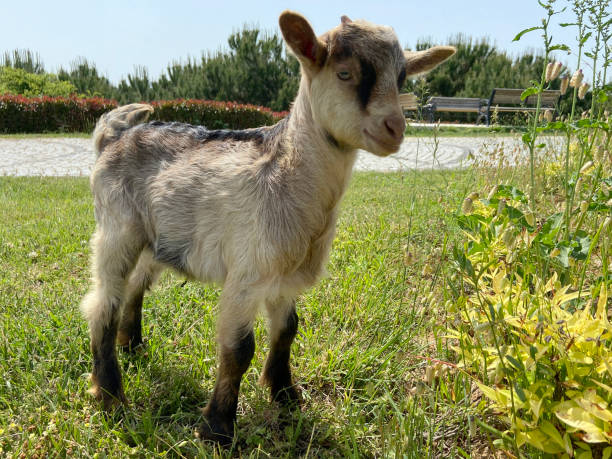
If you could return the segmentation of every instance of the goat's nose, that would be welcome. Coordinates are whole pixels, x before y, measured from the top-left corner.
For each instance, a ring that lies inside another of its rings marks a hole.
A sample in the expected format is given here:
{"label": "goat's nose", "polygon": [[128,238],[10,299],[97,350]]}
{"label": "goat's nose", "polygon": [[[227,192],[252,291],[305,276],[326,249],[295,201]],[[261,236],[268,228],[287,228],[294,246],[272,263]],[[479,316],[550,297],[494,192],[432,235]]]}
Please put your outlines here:
{"label": "goat's nose", "polygon": [[406,125],[405,118],[400,115],[392,115],[385,118],[384,123],[389,133],[395,140],[399,141],[403,138]]}

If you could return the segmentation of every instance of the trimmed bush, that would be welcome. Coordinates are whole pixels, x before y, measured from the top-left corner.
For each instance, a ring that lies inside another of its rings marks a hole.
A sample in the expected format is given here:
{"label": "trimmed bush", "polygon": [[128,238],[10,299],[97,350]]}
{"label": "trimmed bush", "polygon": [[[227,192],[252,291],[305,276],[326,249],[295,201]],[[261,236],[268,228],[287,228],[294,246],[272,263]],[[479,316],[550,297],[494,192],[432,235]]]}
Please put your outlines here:
{"label": "trimmed bush", "polygon": [[98,118],[104,113],[118,107],[115,101],[100,98],[52,97],[29,98],[19,95],[4,94],[0,96],[0,133],[30,133],[53,132],[88,132],[92,130]]}
{"label": "trimmed bush", "polygon": [[[5,94],[0,96],[0,133],[82,132],[91,132],[98,118],[104,113],[118,107],[117,101],[100,98],[56,97],[29,98],[18,95]],[[273,124],[285,116],[288,112],[274,112],[264,107],[226,102],[178,99],[170,101],[157,101],[151,103],[155,110],[151,120],[176,121],[205,126],[210,129],[242,129]]]}
{"label": "trimmed bush", "polygon": [[278,119],[270,109],[264,107],[247,104],[239,104],[231,102],[207,101],[192,99],[188,100],[178,99],[176,100],[151,102],[155,110],[151,118],[162,121],[175,121],[204,126],[209,129],[242,129],[274,124]]}

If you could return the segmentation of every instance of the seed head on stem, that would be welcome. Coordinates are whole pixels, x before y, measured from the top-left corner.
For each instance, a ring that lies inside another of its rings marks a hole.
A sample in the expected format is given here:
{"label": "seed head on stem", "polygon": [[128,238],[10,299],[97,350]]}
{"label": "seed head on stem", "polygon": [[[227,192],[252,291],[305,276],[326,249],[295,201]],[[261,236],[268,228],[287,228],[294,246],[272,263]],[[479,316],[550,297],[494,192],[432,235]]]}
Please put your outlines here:
{"label": "seed head on stem", "polygon": [[552,80],[552,72],[554,67],[554,63],[553,62],[549,62],[547,65],[545,75],[545,81],[548,82]]}
{"label": "seed head on stem", "polygon": [[587,201],[582,201],[580,204],[580,211],[584,213],[585,212],[588,210],[589,204]]}
{"label": "seed head on stem", "polygon": [[593,161],[589,161],[585,163],[580,170],[580,174],[585,174],[589,172],[594,166],[594,165]]}
{"label": "seed head on stem", "polygon": [[544,112],[544,118],[548,123],[552,122],[553,116],[552,110],[548,109]]}
{"label": "seed head on stem", "polygon": [[462,208],[462,212],[467,215],[471,213],[473,209],[473,201],[471,198],[467,197],[466,197],[463,203]]}
{"label": "seed head on stem", "polygon": [[560,62],[556,62],[552,70],[551,77],[551,81],[557,78],[560,74],[562,70],[563,66],[564,65]]}
{"label": "seed head on stem", "polygon": [[585,82],[580,85],[578,92],[578,98],[583,100],[590,86],[589,84]]}
{"label": "seed head on stem", "polygon": [[563,65],[561,62],[551,62],[547,64],[547,66],[545,74],[545,81],[548,82],[552,81],[558,77],[561,72]]}
{"label": "seed head on stem", "polygon": [[561,80],[560,87],[560,89],[561,95],[565,95],[567,91],[569,84],[570,79],[569,78],[567,75],[564,75]]}
{"label": "seed head on stem", "polygon": [[581,69],[578,69],[573,75],[570,80],[569,85],[569,86],[574,88],[578,88],[582,82],[584,75]]}

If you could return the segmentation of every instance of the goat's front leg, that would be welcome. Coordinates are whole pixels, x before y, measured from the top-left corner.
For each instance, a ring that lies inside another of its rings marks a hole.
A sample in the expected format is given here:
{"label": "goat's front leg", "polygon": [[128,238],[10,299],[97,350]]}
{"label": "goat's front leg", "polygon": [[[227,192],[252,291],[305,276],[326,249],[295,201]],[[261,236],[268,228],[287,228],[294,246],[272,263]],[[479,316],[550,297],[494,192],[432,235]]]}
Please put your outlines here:
{"label": "goat's front leg", "polygon": [[[197,430],[196,435],[200,439],[213,441],[223,444],[231,443],[234,433],[234,428],[241,378],[248,368],[255,352],[255,343],[253,331],[253,320],[257,310],[257,304],[248,300],[245,294],[234,295],[227,293],[227,285],[221,299],[218,326],[219,363],[217,379],[212,396],[207,405],[203,410],[205,421]],[[245,301],[241,305],[236,301]]]}
{"label": "goat's front leg", "polygon": [[284,405],[297,406],[299,402],[299,393],[293,384],[289,362],[291,345],[297,333],[298,327],[298,318],[293,300],[282,300],[278,302],[267,304],[270,326],[270,349],[261,378],[261,382],[269,386],[271,391],[271,399]]}

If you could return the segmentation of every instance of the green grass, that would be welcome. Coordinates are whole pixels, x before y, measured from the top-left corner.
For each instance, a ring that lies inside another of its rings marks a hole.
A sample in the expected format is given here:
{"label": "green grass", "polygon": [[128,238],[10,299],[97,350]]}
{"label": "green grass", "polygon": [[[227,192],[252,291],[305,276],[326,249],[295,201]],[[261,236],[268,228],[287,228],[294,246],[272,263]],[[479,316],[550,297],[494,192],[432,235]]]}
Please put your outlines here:
{"label": "green grass", "polygon": [[414,136],[425,137],[432,136],[435,132],[438,137],[472,137],[495,136],[515,136],[526,131],[526,127],[520,126],[465,126],[448,124],[446,125],[442,124],[434,127],[424,126],[414,126],[409,124],[406,129],[405,136],[416,137]]}
{"label": "green grass", "polygon": [[[474,182],[470,172],[411,172],[403,174],[356,173],[345,199],[328,269],[330,275],[299,299],[300,331],[292,350],[292,366],[304,400],[301,411],[287,414],[268,401],[268,392],[257,384],[267,347],[264,321],[256,325],[257,352],[242,384],[238,410],[237,437],[232,449],[220,451],[193,438],[193,428],[202,420],[198,408],[204,407],[213,387],[216,370],[214,327],[220,288],[189,282],[168,271],[145,301],[143,313],[146,350],[134,356],[119,354],[129,406],[107,416],[86,393],[91,362],[87,327],[77,307],[88,287],[89,239],[94,229],[92,202],[86,178],[0,178],[0,446],[0,457],[89,457],[102,452],[108,457],[134,455],[139,457],[233,455],[261,457],[331,457],[356,456],[457,457],[470,448],[463,378],[456,374],[429,384],[423,381],[428,356],[444,358],[446,354],[427,295],[437,291],[443,238],[457,234],[451,217]],[[406,268],[403,247],[409,243],[419,262]],[[432,267],[423,275],[424,264]],[[444,300],[435,292],[434,301]]]}

